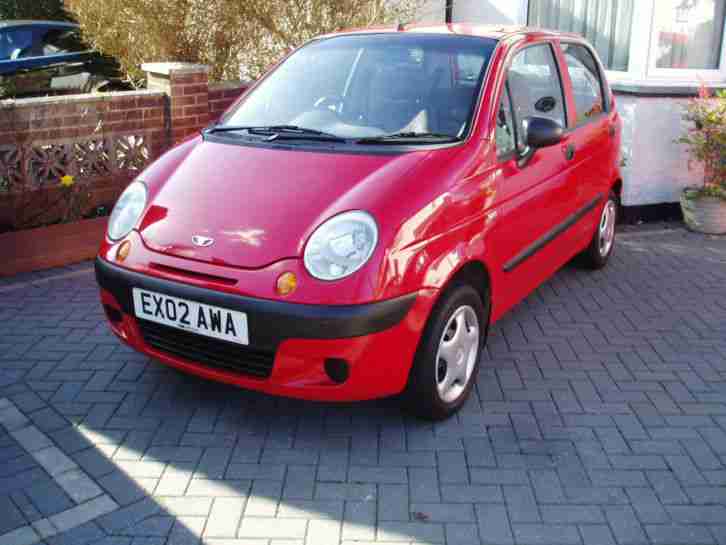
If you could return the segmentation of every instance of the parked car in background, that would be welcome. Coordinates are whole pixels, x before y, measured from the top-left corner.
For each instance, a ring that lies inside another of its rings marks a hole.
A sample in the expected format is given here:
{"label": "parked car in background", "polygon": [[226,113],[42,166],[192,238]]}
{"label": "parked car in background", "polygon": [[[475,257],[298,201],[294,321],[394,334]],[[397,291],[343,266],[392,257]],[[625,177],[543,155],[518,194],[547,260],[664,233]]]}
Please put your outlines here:
{"label": "parked car in background", "polygon": [[129,88],[121,79],[117,64],[114,60],[88,48],[81,37],[78,25],[64,22],[11,20],[0,22],[0,86],[5,96],[17,97],[40,96],[73,93],[84,93],[97,91]]}
{"label": "parked car in background", "polygon": [[457,25],[362,31],[323,36],[301,47],[259,82],[214,125],[162,156],[125,190],[114,209],[95,265],[102,301],[112,330],[128,345],[164,363],[199,376],[273,394],[320,400],[359,400],[401,394],[412,412],[429,419],[445,418],[460,408],[475,385],[489,327],[576,255],[590,268],[604,267],[613,251],[621,178],[619,167],[621,122],[603,68],[592,46],[575,34]]}

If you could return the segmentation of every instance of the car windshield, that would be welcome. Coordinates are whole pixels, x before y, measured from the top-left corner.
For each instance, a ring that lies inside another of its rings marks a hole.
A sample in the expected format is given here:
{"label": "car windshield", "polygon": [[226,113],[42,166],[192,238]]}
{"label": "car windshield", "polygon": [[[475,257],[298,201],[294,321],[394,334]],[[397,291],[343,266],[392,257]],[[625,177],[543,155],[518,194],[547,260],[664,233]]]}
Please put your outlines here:
{"label": "car windshield", "polygon": [[421,136],[455,139],[463,137],[470,126],[476,100],[496,41],[491,39],[447,35],[398,33],[394,34],[369,34],[341,36],[314,41],[294,53],[241,102],[222,119],[221,126],[258,127],[291,126],[315,130],[346,139],[368,139],[392,136],[411,139]]}

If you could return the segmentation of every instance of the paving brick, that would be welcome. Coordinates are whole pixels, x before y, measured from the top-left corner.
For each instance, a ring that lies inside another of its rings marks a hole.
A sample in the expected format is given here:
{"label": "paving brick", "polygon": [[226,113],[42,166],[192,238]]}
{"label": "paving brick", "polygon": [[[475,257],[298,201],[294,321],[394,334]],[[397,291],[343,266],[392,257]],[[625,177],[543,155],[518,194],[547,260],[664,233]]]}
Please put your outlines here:
{"label": "paving brick", "polygon": [[275,519],[250,517],[243,519],[240,525],[238,533],[238,537],[244,538],[271,539],[301,539],[305,537],[308,522],[306,520],[294,519],[283,519],[279,518]]}
{"label": "paving brick", "polygon": [[47,517],[68,509],[72,508],[75,504],[64,490],[54,480],[48,480],[30,486],[22,491],[42,516]]}
{"label": "paving brick", "polygon": [[311,520],[308,525],[306,540],[306,545],[339,545],[341,537],[341,522],[338,520]]}
{"label": "paving brick", "polygon": [[[374,541],[376,532],[376,506],[370,502],[363,502],[349,501],[345,503],[345,510],[342,528],[342,539],[356,541],[368,540]],[[378,525],[386,523],[384,521],[380,521]]]}
{"label": "paving brick", "polygon": [[72,470],[55,476],[55,481],[75,503],[82,503],[101,495],[104,491],[96,484],[97,483],[81,470]]}
{"label": "paving brick", "polygon": [[640,523],[631,507],[627,506],[610,506],[604,508],[606,516],[618,544],[621,545],[632,545],[647,544],[648,540]]}
{"label": "paving brick", "polygon": [[402,522],[385,521],[378,524],[377,541],[402,541],[444,543],[444,528],[442,524],[408,522],[410,523]]}
{"label": "paving brick", "polygon": [[439,484],[438,479],[438,475],[435,469],[423,468],[412,468],[408,468],[409,482],[409,492],[411,501],[422,502],[436,502],[441,501]]}
{"label": "paving brick", "polygon": [[[587,545],[726,543],[726,378],[725,309],[716,286],[726,285],[726,270],[709,261],[725,244],[714,238],[705,251],[702,238],[677,229],[645,234],[626,228],[610,267],[591,278],[568,266],[492,328],[475,395],[456,418],[436,424],[419,422],[401,414],[393,401],[329,406],[273,398],[176,374],[121,345],[106,328],[92,274],[17,292],[0,310],[0,337],[17,345],[0,351],[0,412],[14,427],[13,436],[0,424],[0,513],[0,534],[35,524],[24,536],[59,541],[99,539],[99,545],[197,544],[214,517],[230,527],[223,538],[203,538],[213,545],[383,544],[420,542],[465,545],[472,543],[583,543]],[[28,452],[56,449],[77,467],[44,462],[59,477],[79,470],[97,484],[102,495],[77,505]],[[237,502],[230,517],[212,508],[218,500]],[[661,296],[668,292],[685,293],[679,302]],[[59,534],[52,528],[52,519],[66,525]],[[8,386],[8,377],[24,377],[24,382]],[[11,498],[12,508],[2,508],[3,498]],[[681,283],[685,270],[690,280],[685,289]],[[113,535],[97,536],[94,526]]]}
{"label": "paving brick", "polygon": [[600,507],[596,506],[572,505],[541,505],[540,509],[543,521],[547,524],[573,524],[604,523],[605,518]]}
{"label": "paving brick", "polygon": [[689,503],[689,499],[679,483],[670,471],[650,471],[646,473],[650,484],[662,503],[667,504],[676,504]]}
{"label": "paving brick", "polygon": [[579,525],[580,534],[585,545],[615,545],[615,541],[609,526],[598,524],[588,525]]}
{"label": "paving brick", "polygon": [[520,485],[528,485],[530,481],[526,471],[514,469],[499,469],[471,468],[471,482],[478,484]]}
{"label": "paving brick", "polygon": [[514,524],[513,527],[515,539],[518,544],[529,545],[549,545],[556,543],[566,545],[575,545],[581,543],[579,531],[576,526],[560,525],[524,524]]}
{"label": "paving brick", "polygon": [[16,441],[27,451],[31,453],[53,446],[52,442],[47,435],[42,433],[34,426],[27,426],[27,427],[17,430],[11,432],[11,434]]}
{"label": "paving brick", "polygon": [[533,470],[529,472],[537,500],[544,503],[552,503],[565,502],[566,499],[558,476],[556,472],[551,470]]}
{"label": "paving brick", "polygon": [[32,527],[28,526],[23,526],[3,535],[0,535],[0,545],[31,545],[38,542],[40,539],[38,535]]}
{"label": "paving brick", "polygon": [[505,507],[498,505],[484,505],[480,504],[476,506],[476,514],[481,538],[484,543],[490,543],[493,545],[509,545],[514,543],[514,539]]}
{"label": "paving brick", "polygon": [[702,526],[686,525],[646,525],[647,533],[653,544],[658,545],[708,545],[716,542],[713,536],[706,527]]}
{"label": "paving brick", "polygon": [[412,503],[410,507],[410,513],[415,520],[421,520],[446,523],[471,522],[475,520],[473,506],[465,504],[453,503]]}
{"label": "paving brick", "polygon": [[5,407],[0,409],[0,423],[10,432],[17,431],[25,427],[29,424],[29,419],[12,404],[7,404]]}
{"label": "paving brick", "polygon": [[26,525],[26,520],[24,514],[16,506],[8,496],[0,496],[0,513],[2,513],[2,517],[0,517],[0,535],[7,533],[10,531]]}
{"label": "paving brick", "polygon": [[379,487],[378,513],[378,520],[408,521],[410,516],[409,507],[409,493],[407,485],[381,484]]}
{"label": "paving brick", "polygon": [[528,486],[503,486],[503,491],[509,517],[511,522],[540,522],[541,518],[535,497],[532,489]]}
{"label": "paving brick", "polygon": [[239,524],[245,504],[245,500],[236,498],[216,498],[213,503],[211,509],[204,532],[204,537],[218,537],[231,538],[236,537]]}
{"label": "paving brick", "polygon": [[275,481],[267,481],[259,480],[253,482],[252,488],[245,508],[245,516],[264,516],[269,517],[276,515],[282,492],[282,483]]}
{"label": "paving brick", "polygon": [[639,520],[648,524],[666,523],[670,521],[670,517],[652,489],[648,488],[627,488],[626,491]]}
{"label": "paving brick", "polygon": [[[120,506],[108,496],[104,495],[64,511],[50,517],[49,518],[51,522],[59,531],[63,532],[85,523],[103,516],[108,516],[109,513],[114,514],[113,512]],[[116,518],[109,519],[105,519],[116,521]]]}
{"label": "paving brick", "polygon": [[[360,501],[371,501],[376,499],[377,495],[376,484],[368,484],[336,483],[318,482],[316,486],[315,499],[327,500],[338,499]],[[385,491],[387,495],[395,496],[396,489],[402,489],[406,491],[406,499],[407,497],[407,485],[381,485],[381,491]]]}
{"label": "paving brick", "polygon": [[48,545],[81,545],[97,541],[107,536],[99,526],[92,522],[87,522],[66,532],[54,535],[45,540]]}
{"label": "paving brick", "polygon": [[473,485],[441,485],[441,496],[443,501],[448,502],[471,503],[499,503],[503,502],[503,497],[501,487],[497,486]]}
{"label": "paving brick", "polygon": [[408,483],[408,478],[407,473],[405,468],[372,466],[351,466],[349,473],[349,481],[358,483]]}
{"label": "paving brick", "polygon": [[447,543],[461,545],[480,545],[477,524],[458,523],[453,524],[445,524],[445,534]]}

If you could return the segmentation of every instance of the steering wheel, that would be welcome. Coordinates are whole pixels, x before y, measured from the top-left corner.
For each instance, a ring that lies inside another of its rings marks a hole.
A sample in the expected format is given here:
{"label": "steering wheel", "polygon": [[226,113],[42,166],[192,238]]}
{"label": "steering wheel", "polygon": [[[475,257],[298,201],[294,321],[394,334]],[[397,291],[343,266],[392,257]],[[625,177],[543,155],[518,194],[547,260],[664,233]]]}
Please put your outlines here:
{"label": "steering wheel", "polygon": [[314,108],[317,109],[331,111],[340,114],[342,110],[343,100],[343,96],[331,95],[329,96],[324,96],[318,99],[314,104]]}

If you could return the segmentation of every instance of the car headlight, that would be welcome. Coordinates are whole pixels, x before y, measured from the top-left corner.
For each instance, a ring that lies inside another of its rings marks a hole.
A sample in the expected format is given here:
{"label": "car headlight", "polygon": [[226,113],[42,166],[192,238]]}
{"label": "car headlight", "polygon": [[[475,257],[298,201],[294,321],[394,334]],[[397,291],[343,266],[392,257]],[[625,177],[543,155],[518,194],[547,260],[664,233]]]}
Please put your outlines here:
{"label": "car headlight", "polygon": [[376,246],[378,239],[378,229],[374,218],[368,213],[361,211],[351,211],[333,217],[325,222],[316,229],[309,239],[304,252],[304,263],[309,273],[316,278],[323,280],[338,280],[350,275],[362,267],[370,258]]}
{"label": "car headlight", "polygon": [[136,181],[129,185],[121,195],[116,204],[111,215],[108,223],[107,234],[110,239],[116,241],[124,237],[132,230],[139,220],[146,205],[147,195],[147,191],[145,186],[141,181]]}

